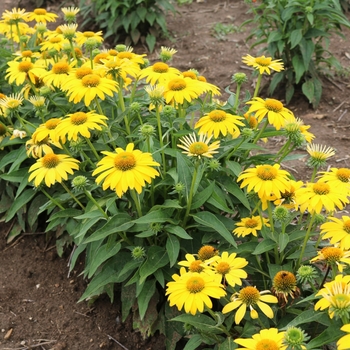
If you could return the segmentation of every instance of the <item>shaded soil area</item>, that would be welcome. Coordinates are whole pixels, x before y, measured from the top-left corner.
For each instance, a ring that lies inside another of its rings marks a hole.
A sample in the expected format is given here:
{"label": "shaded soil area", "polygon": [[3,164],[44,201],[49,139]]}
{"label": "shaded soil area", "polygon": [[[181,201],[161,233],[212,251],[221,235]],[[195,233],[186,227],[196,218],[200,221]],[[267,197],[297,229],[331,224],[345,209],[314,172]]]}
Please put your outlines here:
{"label": "shaded soil area", "polygon": [[[54,238],[42,233],[26,234],[10,244],[6,244],[6,236],[9,231],[11,223],[0,223],[0,349],[37,349],[68,350],[83,349],[133,349],[156,350],[165,349],[163,336],[156,335],[146,340],[142,339],[140,333],[132,330],[132,319],[128,319],[126,323],[120,323],[120,308],[118,294],[112,305],[107,297],[101,297],[91,305],[84,302],[77,303],[87,284],[80,275],[83,266],[83,262],[68,276],[69,249],[61,259],[56,254]],[[149,54],[150,61],[155,60],[161,46],[175,47],[178,51],[171,64],[181,70],[196,69],[212,83],[218,86],[223,90],[231,85],[231,76],[238,71],[246,72],[250,77],[251,71],[242,64],[241,58],[248,53],[255,55],[258,51],[250,51],[245,39],[249,30],[235,32],[219,37],[213,28],[218,23],[239,27],[248,17],[247,8],[243,1],[208,0],[177,7],[178,14],[168,16],[168,27],[172,37],[160,40],[157,44],[155,53]],[[336,76],[324,78],[324,91],[322,100],[317,110],[313,110],[306,99],[301,95],[296,95],[289,108],[308,125],[312,125],[310,131],[316,135],[315,142],[336,148],[336,155],[330,159],[329,165],[336,167],[350,167],[349,142],[350,115],[349,78]],[[345,68],[349,68],[350,42],[338,37],[331,39],[330,50],[341,62]],[[306,179],[310,171],[305,168],[305,159],[283,164],[298,179]],[[1,11],[17,6],[31,11],[36,4],[22,2],[18,4],[5,0],[0,7]],[[275,138],[268,141],[267,147],[273,149],[280,148],[282,140]],[[134,50],[139,53],[146,53],[146,48],[141,45]],[[49,3],[48,10],[58,12],[57,7]],[[253,92],[254,86],[250,85],[245,87]],[[344,33],[347,38],[350,32],[344,29]],[[45,227],[45,223],[40,223],[40,227]],[[305,149],[298,153],[306,154]]]}

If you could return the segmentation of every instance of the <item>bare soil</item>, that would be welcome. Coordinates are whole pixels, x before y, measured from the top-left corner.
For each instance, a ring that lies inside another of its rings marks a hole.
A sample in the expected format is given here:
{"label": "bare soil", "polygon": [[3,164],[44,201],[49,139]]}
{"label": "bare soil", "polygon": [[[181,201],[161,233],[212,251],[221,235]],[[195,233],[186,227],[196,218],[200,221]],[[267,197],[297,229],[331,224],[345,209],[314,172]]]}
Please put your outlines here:
{"label": "bare soil", "polygon": [[[127,349],[158,350],[165,349],[163,336],[157,334],[147,339],[142,339],[140,333],[132,330],[132,319],[130,318],[124,323],[120,323],[120,307],[118,293],[112,305],[107,297],[101,297],[91,305],[84,302],[77,303],[88,283],[80,275],[83,268],[83,260],[68,277],[69,248],[60,259],[56,254],[54,236],[39,232],[26,234],[10,244],[6,244],[6,238],[12,223],[0,223],[0,350],[13,349],[68,350]],[[177,7],[178,14],[168,16],[168,27],[172,37],[160,40],[157,44],[155,53],[148,54],[151,61],[156,59],[156,53],[162,46],[175,47],[178,51],[171,64],[181,70],[196,69],[212,83],[218,86],[223,90],[231,85],[231,76],[237,72],[246,72],[250,77],[251,71],[242,64],[241,58],[248,53],[255,55],[258,51],[250,51],[245,39],[250,28],[229,34],[219,39],[214,36],[213,26],[218,23],[238,26],[249,17],[246,6],[243,1],[233,0],[207,0]],[[315,142],[336,148],[336,155],[330,159],[329,165],[336,167],[350,167],[350,156],[349,152],[350,140],[350,107],[349,92],[350,86],[348,77],[333,76],[324,79],[324,91],[321,102],[317,110],[313,110],[304,96],[298,93],[288,107],[308,125],[312,125],[310,131],[316,135]],[[331,39],[330,50],[341,62],[344,68],[349,68],[350,41],[337,37]],[[283,164],[298,179],[307,179],[309,172],[305,166],[305,159]],[[31,11],[36,4],[27,0],[19,3],[9,0],[3,0],[0,5],[0,11],[20,7]],[[276,138],[269,141],[267,146],[275,149],[281,147],[281,140]],[[48,10],[58,12],[59,5],[48,3]],[[134,49],[139,53],[146,53],[146,48],[141,45]],[[344,29],[343,33],[348,39],[350,30]],[[254,86],[250,85],[245,87],[253,92]],[[41,222],[38,227],[45,227],[45,223]],[[305,149],[298,152],[305,155]],[[277,92],[279,98],[284,95]]]}

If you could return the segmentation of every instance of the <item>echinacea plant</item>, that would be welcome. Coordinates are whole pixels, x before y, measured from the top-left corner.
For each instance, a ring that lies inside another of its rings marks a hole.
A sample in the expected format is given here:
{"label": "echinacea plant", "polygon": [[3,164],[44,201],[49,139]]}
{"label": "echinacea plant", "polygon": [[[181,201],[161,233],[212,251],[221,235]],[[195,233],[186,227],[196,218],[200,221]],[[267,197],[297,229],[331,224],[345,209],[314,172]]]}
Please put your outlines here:
{"label": "echinacea plant", "polygon": [[[89,283],[80,300],[91,302],[104,293],[120,300],[123,322],[131,314],[134,326],[146,337],[158,331],[166,335],[166,349],[173,350],[180,339],[187,342],[184,349],[208,348],[219,349],[317,349],[338,343],[339,349],[346,349],[349,329],[350,295],[349,279],[350,217],[335,215],[349,203],[350,168],[324,168],[335,152],[332,148],[313,142],[316,136],[279,99],[259,97],[259,83],[264,75],[284,71],[283,63],[270,57],[246,55],[242,61],[254,68],[259,77],[256,90],[244,100],[240,93],[248,77],[244,74],[234,74],[232,80],[236,90],[226,101],[220,100],[220,89],[194,70],[182,71],[170,65],[175,49],[163,47],[156,62],[149,62],[145,54],[136,54],[132,48],[121,44],[110,50],[99,48],[104,39],[100,32],[81,35],[74,20],[79,8],[62,8],[66,23],[53,30],[47,29],[45,24],[54,20],[57,15],[38,9],[33,12],[15,8],[3,14],[0,29],[4,63],[6,83],[0,89],[0,188],[2,221],[17,220],[6,240],[11,241],[22,232],[38,228],[38,215],[45,217],[45,232],[56,234],[58,254],[66,249],[71,251],[69,270],[74,268],[79,256],[85,254],[83,276]],[[284,164],[298,156],[307,158],[306,165],[312,168],[311,179],[295,179]],[[264,146],[273,135],[283,138],[285,143],[275,152],[267,152]],[[301,155],[290,154],[296,149],[304,151]]]}

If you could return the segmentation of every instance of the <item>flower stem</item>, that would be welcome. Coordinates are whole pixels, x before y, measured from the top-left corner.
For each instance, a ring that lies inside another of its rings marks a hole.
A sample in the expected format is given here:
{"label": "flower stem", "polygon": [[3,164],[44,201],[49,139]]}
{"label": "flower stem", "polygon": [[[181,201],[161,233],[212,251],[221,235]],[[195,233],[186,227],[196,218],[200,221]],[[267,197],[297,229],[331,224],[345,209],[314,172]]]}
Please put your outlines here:
{"label": "flower stem", "polygon": [[95,156],[98,161],[100,161],[100,158],[96,150],[91,142],[89,138],[85,137],[85,138],[87,142],[87,143]]}
{"label": "flower stem", "polygon": [[74,200],[85,212],[85,207],[83,205],[78,199],[69,189],[64,182],[61,182],[62,187],[63,187],[66,191]]}
{"label": "flower stem", "polygon": [[59,208],[62,210],[66,210],[65,209],[58,201],[48,194],[44,188],[39,189],[42,191],[47,198]]}
{"label": "flower stem", "polygon": [[254,98],[255,96],[256,98],[259,92],[260,87],[262,79],[262,74],[259,74],[256,85],[253,97]]}
{"label": "flower stem", "polygon": [[86,195],[94,204],[107,220],[108,220],[109,217],[108,216],[106,213],[98,203],[93,197],[90,192],[85,189],[84,188],[84,192]]}
{"label": "flower stem", "polygon": [[137,211],[139,217],[142,217],[142,211],[140,203],[139,197],[135,190],[134,189],[130,189],[130,193],[132,198],[134,202],[136,207],[136,211]]}
{"label": "flower stem", "polygon": [[315,218],[316,217],[314,213],[311,217],[309,225],[305,236],[303,244],[301,250],[299,258],[297,263],[296,270],[300,267],[305,250],[306,246],[310,236],[311,230],[312,229]]}
{"label": "flower stem", "polygon": [[166,174],[166,163],[164,149],[164,145],[162,132],[160,116],[159,107],[158,103],[156,106],[156,115],[157,121],[158,135],[161,149],[161,153],[163,166],[163,174]]}
{"label": "flower stem", "polygon": [[199,163],[197,162],[196,162],[193,174],[192,179],[190,190],[188,197],[186,211],[183,221],[182,227],[186,227],[185,226],[188,219],[189,214],[191,207],[194,193],[194,189],[196,181],[198,170]]}

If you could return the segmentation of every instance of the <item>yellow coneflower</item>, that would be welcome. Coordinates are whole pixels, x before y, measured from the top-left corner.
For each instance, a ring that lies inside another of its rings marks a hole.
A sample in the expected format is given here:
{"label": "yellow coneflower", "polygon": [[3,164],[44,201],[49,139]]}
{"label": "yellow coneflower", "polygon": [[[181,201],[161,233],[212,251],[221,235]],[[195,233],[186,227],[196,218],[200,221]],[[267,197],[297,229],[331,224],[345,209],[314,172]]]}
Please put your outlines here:
{"label": "yellow coneflower", "polygon": [[263,225],[268,227],[270,226],[269,221],[267,218],[262,218],[259,216],[254,216],[250,217],[242,218],[240,222],[234,224],[238,227],[232,231],[234,235],[236,235],[239,237],[244,237],[250,234],[251,234],[256,237],[257,237],[257,233],[262,229]]}
{"label": "yellow coneflower", "polygon": [[270,57],[265,57],[264,55],[256,58],[248,54],[242,58],[242,61],[249,66],[251,66],[257,70],[259,70],[259,73],[262,74],[266,72],[267,74],[271,74],[271,73],[270,69],[279,72],[284,69],[284,65],[281,59],[275,60],[274,60]]}
{"label": "yellow coneflower", "polygon": [[325,261],[327,264],[337,268],[341,274],[343,271],[343,263],[350,265],[350,251],[337,246],[331,247],[332,246],[328,247],[325,247],[321,249],[321,250],[317,252],[317,256],[311,259],[310,258],[310,262],[314,262]]}
{"label": "yellow coneflower", "polygon": [[47,10],[42,8],[38,8],[28,14],[28,21],[34,21],[38,23],[55,22],[58,17],[59,16],[54,13],[52,13],[45,11]]}
{"label": "yellow coneflower", "polygon": [[158,62],[149,67],[148,65],[148,67],[141,70],[138,78],[140,79],[144,79],[145,78],[147,83],[153,85],[167,81],[177,77],[180,75],[180,71],[178,69],[171,67],[167,64],[163,62]]}
{"label": "yellow coneflower", "polygon": [[209,275],[203,272],[201,273],[193,272],[186,272],[186,270],[183,266],[180,270],[180,275],[176,274],[172,275],[173,281],[167,282],[166,296],[167,294],[170,306],[176,305],[179,311],[184,307],[186,313],[190,313],[194,316],[199,310],[200,314],[204,311],[204,307],[212,308],[212,302],[210,297],[218,299],[226,295],[226,293],[221,282],[221,277],[215,274]]}
{"label": "yellow coneflower", "polygon": [[308,164],[313,167],[318,168],[322,167],[326,165],[326,161],[335,154],[335,150],[331,147],[323,146],[325,145],[313,144],[308,144],[306,150],[309,154],[310,155],[310,159],[308,160]]}
{"label": "yellow coneflower", "polygon": [[200,248],[197,255],[198,255],[198,258],[203,261],[208,260],[218,255],[218,250],[214,247],[210,245],[205,245]]}
{"label": "yellow coneflower", "polygon": [[329,222],[324,223],[320,226],[322,238],[325,239],[330,239],[330,243],[333,244],[339,243],[340,247],[346,249],[350,249],[350,216],[343,216],[340,218],[328,216]]}
{"label": "yellow coneflower", "polygon": [[280,271],[274,276],[273,281],[272,293],[277,297],[280,303],[284,306],[288,301],[289,295],[293,299],[300,295],[300,291],[297,285],[297,281],[296,276],[292,273],[288,271],[284,271]]}
{"label": "yellow coneflower", "polygon": [[256,320],[259,316],[255,308],[257,307],[269,318],[273,318],[274,314],[272,309],[267,303],[277,303],[278,301],[276,297],[270,294],[270,291],[266,290],[261,292],[254,286],[248,286],[243,288],[238,292],[234,293],[231,297],[231,301],[227,304],[226,304],[222,310],[224,314],[232,311],[238,309],[235,313],[235,323],[239,324],[245,315],[248,307],[250,313],[250,317]]}
{"label": "yellow coneflower", "polygon": [[129,143],[124,151],[122,148],[116,148],[115,153],[106,151],[102,152],[105,156],[97,165],[97,167],[92,174],[94,176],[99,174],[96,179],[96,183],[103,182],[102,187],[104,191],[108,188],[115,191],[120,198],[129,188],[134,189],[140,194],[144,186],[157,176],[159,176],[159,172],[152,167],[161,165],[154,161],[150,153],[144,153],[139,150],[134,150],[134,143]]}
{"label": "yellow coneflower", "polygon": [[218,153],[217,149],[221,146],[219,141],[214,141],[213,143],[209,144],[212,137],[208,137],[204,134],[200,134],[198,141],[196,134],[195,133],[188,135],[181,138],[179,140],[181,144],[176,145],[185,151],[181,152],[185,154],[190,157],[198,157],[200,160],[202,156],[203,157],[212,158],[214,154]]}

